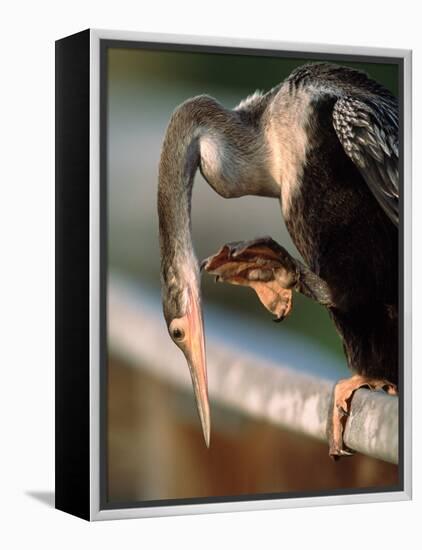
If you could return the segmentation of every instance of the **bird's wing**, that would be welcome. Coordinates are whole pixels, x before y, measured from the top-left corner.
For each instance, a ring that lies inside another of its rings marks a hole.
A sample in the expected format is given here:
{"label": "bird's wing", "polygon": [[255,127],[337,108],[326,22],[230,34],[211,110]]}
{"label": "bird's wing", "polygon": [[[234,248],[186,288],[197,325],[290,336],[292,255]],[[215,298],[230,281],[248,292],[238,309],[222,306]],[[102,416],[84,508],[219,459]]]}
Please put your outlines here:
{"label": "bird's wing", "polygon": [[333,112],[333,124],[338,137],[346,153],[358,168],[374,196],[394,224],[398,227],[399,213],[398,118],[397,109],[387,104],[383,104],[351,97],[343,97],[336,102]]}

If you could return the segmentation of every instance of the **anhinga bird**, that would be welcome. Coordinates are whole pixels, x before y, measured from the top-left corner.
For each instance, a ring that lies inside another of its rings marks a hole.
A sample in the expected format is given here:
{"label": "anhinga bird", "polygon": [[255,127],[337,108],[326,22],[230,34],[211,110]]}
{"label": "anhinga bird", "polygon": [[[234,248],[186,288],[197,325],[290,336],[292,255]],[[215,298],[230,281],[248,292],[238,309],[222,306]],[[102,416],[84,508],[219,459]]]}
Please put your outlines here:
{"label": "anhinga bird", "polygon": [[170,335],[185,354],[190,369],[205,440],[209,446],[210,425],[204,340],[200,298],[199,269],[192,246],[190,220],[191,196],[194,177],[197,168],[217,193],[226,198],[254,195],[279,198],[287,228],[306,265],[290,256],[286,250],[269,237],[226,245],[203,263],[205,270],[217,276],[219,280],[252,287],[264,305],[281,320],[290,312],[293,289],[326,306],[342,339],[348,364],[355,375],[336,384],[327,428],[330,456],[337,457],[352,453],[344,444],[342,435],[353,392],[362,386],[397,393],[398,373],[398,222],[399,211],[398,166],[398,106],[396,97],[361,71],[325,63],[300,66],[282,83],[265,94],[256,93],[240,103],[234,110],[225,109],[213,98],[203,95],[188,100],[177,108],[170,121],[163,145],[159,169],[158,205],[162,270],[163,309]]}

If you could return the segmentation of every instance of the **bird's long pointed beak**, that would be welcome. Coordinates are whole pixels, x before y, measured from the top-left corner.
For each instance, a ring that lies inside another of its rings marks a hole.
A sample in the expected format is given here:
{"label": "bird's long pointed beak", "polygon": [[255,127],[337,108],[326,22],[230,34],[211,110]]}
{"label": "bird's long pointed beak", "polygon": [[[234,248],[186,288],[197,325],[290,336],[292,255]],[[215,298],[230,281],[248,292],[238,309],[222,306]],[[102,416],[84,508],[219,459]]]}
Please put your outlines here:
{"label": "bird's long pointed beak", "polygon": [[209,447],[210,443],[210,430],[211,426],[208,393],[207,373],[205,347],[204,330],[200,300],[197,293],[190,289],[189,294],[189,302],[186,314],[187,322],[189,328],[187,337],[188,339],[185,352],[186,357],[189,367],[199,415],[206,445]]}

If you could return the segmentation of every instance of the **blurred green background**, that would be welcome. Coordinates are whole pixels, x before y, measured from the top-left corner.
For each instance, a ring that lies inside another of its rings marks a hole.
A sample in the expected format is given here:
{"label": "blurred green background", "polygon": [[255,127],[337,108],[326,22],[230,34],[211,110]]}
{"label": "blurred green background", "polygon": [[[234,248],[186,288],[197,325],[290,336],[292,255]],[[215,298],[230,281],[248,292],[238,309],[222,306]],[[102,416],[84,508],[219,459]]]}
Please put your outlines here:
{"label": "blurred green background", "polygon": [[[108,250],[109,271],[124,275],[158,298],[160,282],[159,268],[158,227],[156,209],[157,175],[161,144],[171,114],[178,104],[190,97],[200,94],[211,95],[228,108],[233,108],[244,98],[257,90],[266,91],[281,82],[295,68],[309,60],[236,55],[114,48],[108,48],[107,119]],[[120,411],[117,420],[111,413],[109,431],[109,477],[109,499],[114,500],[136,500],[229,494],[265,490],[274,487],[274,491],[289,490],[280,482],[266,480],[262,487],[257,483],[251,487],[247,484],[199,488],[194,483],[189,490],[185,475],[172,466],[172,474],[162,472],[162,478],[181,475],[184,481],[176,491],[161,483],[147,483],[145,478],[151,478],[151,471],[140,466],[146,453],[152,454],[151,459],[153,463],[163,451],[159,444],[139,447],[139,430],[145,430],[145,416],[157,414],[154,407],[164,407],[163,401],[155,400],[151,407],[127,411],[126,422],[122,411],[129,401],[122,390],[125,368],[128,377],[143,377],[137,394],[141,400],[148,383],[143,374],[136,374],[132,367],[110,357],[110,368],[119,370],[110,374],[109,411]],[[278,345],[282,354],[283,340],[280,336],[290,334],[300,341],[301,353],[308,353],[315,374],[334,379],[347,374],[341,343],[325,310],[306,298],[295,295],[292,315],[280,325],[271,322],[271,316],[259,303],[254,293],[245,288],[214,284],[211,278],[205,276],[202,283],[205,323],[207,327],[207,308],[215,306],[223,319],[224,311],[243,316],[251,328],[256,327],[265,332],[271,342],[276,358]],[[278,200],[253,197],[226,200],[218,196],[198,174],[194,187],[192,213],[193,237],[197,257],[201,259],[213,253],[225,242],[270,235],[295,255],[299,256],[285,229]],[[398,94],[398,70],[396,65],[340,62],[364,70],[394,93]],[[354,485],[345,474],[330,481],[328,469],[325,488]],[[230,469],[228,462],[221,466],[221,454],[215,454],[204,473],[204,477],[215,467]],[[311,482],[304,486],[304,472],[310,466],[306,461],[294,487],[304,490],[314,488]],[[195,416],[191,424],[197,435],[195,441],[202,445],[199,427]],[[172,452],[176,455],[180,445],[188,443],[176,438]],[[270,445],[266,453],[273,462],[275,452]],[[143,418],[142,423],[133,425],[133,414]],[[137,457],[138,462],[125,464],[128,456]],[[236,327],[224,326],[229,339],[232,328],[235,335]],[[383,483],[375,474],[372,483]],[[110,386],[115,379],[120,381],[114,389]],[[181,422],[171,429],[176,433]],[[301,364],[293,364],[294,368],[304,368]],[[349,472],[357,468],[355,461]],[[124,431],[129,423],[132,430]]]}

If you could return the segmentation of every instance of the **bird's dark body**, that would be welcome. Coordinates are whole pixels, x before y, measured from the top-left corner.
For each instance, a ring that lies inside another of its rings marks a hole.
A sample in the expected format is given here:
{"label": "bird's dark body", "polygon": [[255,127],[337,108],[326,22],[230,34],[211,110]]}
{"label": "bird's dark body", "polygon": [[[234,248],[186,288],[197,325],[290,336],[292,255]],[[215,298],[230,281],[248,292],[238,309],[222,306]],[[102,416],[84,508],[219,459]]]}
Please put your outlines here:
{"label": "bird's dark body", "polygon": [[[309,147],[300,187],[292,199],[286,224],[293,241],[310,269],[328,284],[335,305],[328,310],[342,339],[349,366],[357,373],[386,379],[398,384],[398,230],[381,207],[356,166],[346,154],[337,136],[332,123],[333,108],[337,99],[336,95],[327,94],[316,98],[314,102],[308,128]],[[388,92],[361,74],[344,70],[349,93],[369,97],[373,101],[382,101],[384,96],[388,102],[395,102]],[[308,78],[312,78],[312,72],[306,71]],[[344,85],[340,79],[336,87]],[[350,77],[358,78],[355,84]]]}
{"label": "bird's dark body", "polygon": [[[289,218],[286,225],[294,243],[312,271],[326,281],[331,291],[335,307],[329,308],[329,312],[342,338],[349,366],[358,373],[385,378],[397,384],[398,360],[398,330],[397,315],[398,293],[398,232],[379,206],[350,160],[343,153],[339,152],[338,160],[326,170],[319,161],[314,166],[311,158],[304,174],[300,192],[292,201]],[[361,188],[355,189],[358,181]]]}

